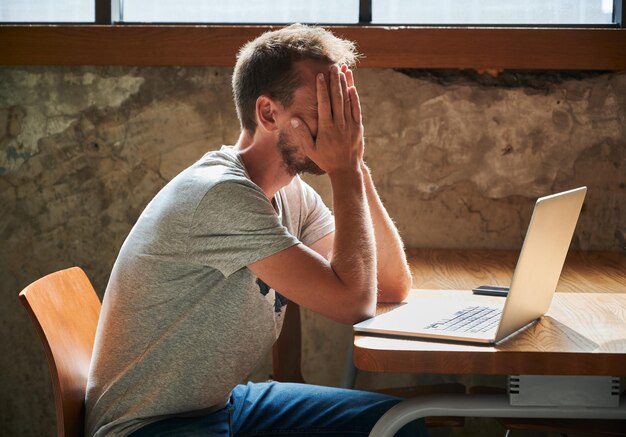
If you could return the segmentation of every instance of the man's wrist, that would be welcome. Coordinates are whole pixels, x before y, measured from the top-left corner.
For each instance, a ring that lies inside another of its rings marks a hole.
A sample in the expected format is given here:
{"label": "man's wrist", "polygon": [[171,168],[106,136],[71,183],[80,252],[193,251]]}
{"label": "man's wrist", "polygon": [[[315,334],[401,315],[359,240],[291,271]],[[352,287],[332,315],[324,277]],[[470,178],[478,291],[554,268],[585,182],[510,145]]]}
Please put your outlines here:
{"label": "man's wrist", "polygon": [[336,169],[328,172],[328,175],[332,182],[334,180],[351,181],[362,181],[363,177],[363,169],[361,165],[359,165],[352,168],[346,168]]}
{"label": "man's wrist", "polygon": [[372,179],[371,171],[369,168],[365,163],[366,162],[362,162],[361,165],[361,171],[363,175],[363,178],[365,182],[372,182],[373,184]]}
{"label": "man's wrist", "polygon": [[363,196],[364,200],[366,195],[365,190],[365,182],[363,172],[359,169],[353,169],[355,170],[341,171],[336,171],[329,175],[333,194],[333,204],[338,199],[345,199],[348,195],[350,197],[354,196],[359,197]]}
{"label": "man's wrist", "polygon": [[371,172],[369,168],[364,161],[361,161],[360,168],[361,166],[361,171],[365,174],[371,174]]}

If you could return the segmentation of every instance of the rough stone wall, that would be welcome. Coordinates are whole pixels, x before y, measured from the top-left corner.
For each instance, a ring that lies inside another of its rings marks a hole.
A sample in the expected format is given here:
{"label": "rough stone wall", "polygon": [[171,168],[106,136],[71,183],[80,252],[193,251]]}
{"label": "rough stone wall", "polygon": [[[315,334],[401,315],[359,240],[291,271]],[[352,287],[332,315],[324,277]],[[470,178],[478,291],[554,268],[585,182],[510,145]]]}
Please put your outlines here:
{"label": "rough stone wall", "polygon": [[[54,435],[54,413],[47,367],[41,345],[16,295],[30,281],[53,271],[77,264],[85,269],[101,298],[116,254],[138,215],[156,192],[176,174],[207,151],[237,140],[238,125],[230,94],[230,68],[6,67],[0,69],[0,360],[0,434],[30,436]],[[379,70],[357,71],[365,121],[367,142],[366,156],[381,195],[409,247],[516,248],[520,246],[536,196],[586,184],[590,188],[574,241],[575,248],[623,251],[626,245],[626,73],[593,74],[507,73],[497,79],[458,73]],[[344,351],[350,339],[350,330],[308,312],[304,312],[304,375],[311,383],[339,384]],[[382,377],[360,374],[359,387],[414,382],[413,376]],[[307,178],[322,194],[330,205],[330,185],[322,178]],[[271,368],[269,357],[252,376],[256,379],[268,378]],[[436,379],[425,376],[420,381]]]}
{"label": "rough stone wall", "polygon": [[419,80],[390,70],[365,70],[360,75],[369,143],[367,158],[376,176],[381,196],[392,213],[408,246],[515,248],[520,246],[536,197],[561,190],[583,185],[590,187],[574,242],[575,248],[617,250],[626,246],[624,217],[626,201],[625,132],[626,86],[625,75],[579,75],[549,74],[544,77],[535,73],[505,73],[499,82],[486,80],[472,81],[472,75],[447,76],[419,75]]}

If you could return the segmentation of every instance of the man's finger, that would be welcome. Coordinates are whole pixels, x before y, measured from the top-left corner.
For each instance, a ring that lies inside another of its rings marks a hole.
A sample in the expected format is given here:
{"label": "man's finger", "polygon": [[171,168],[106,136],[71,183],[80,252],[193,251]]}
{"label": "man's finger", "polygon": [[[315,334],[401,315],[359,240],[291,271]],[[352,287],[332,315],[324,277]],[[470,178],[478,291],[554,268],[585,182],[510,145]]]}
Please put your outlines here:
{"label": "man's finger", "polygon": [[343,97],[341,89],[340,78],[340,73],[339,68],[335,65],[333,65],[330,70],[330,95],[332,114],[334,120],[338,123],[344,123],[343,102]]}
{"label": "man's finger", "polygon": [[318,124],[326,124],[330,122],[332,115],[330,105],[328,88],[323,74],[319,73],[317,77],[316,86],[317,93],[318,113]]}
{"label": "man's finger", "polygon": [[354,86],[349,88],[350,102],[352,113],[353,120],[360,125],[362,123],[362,119],[360,102],[356,88]]}
{"label": "man's finger", "polygon": [[354,83],[354,79],[352,70],[348,68],[347,67],[345,73],[347,81],[347,84],[349,88],[355,86]]}
{"label": "man's finger", "polygon": [[343,106],[343,117],[346,122],[351,121],[353,117],[351,111],[350,98],[348,90],[346,75],[342,72],[340,75],[342,94],[344,99]]}

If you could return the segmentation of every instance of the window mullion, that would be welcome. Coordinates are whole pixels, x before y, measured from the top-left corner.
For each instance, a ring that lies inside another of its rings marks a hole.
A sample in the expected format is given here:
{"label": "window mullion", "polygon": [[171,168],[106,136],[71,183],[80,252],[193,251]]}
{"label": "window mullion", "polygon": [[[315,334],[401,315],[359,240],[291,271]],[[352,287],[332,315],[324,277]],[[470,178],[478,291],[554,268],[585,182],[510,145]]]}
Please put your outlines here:
{"label": "window mullion", "polygon": [[372,18],[372,0],[359,0],[359,24],[363,25],[364,24],[371,24]]}
{"label": "window mullion", "polygon": [[121,21],[121,16],[122,8],[121,4],[122,0],[95,0],[95,24],[103,24],[107,25],[114,24]]}

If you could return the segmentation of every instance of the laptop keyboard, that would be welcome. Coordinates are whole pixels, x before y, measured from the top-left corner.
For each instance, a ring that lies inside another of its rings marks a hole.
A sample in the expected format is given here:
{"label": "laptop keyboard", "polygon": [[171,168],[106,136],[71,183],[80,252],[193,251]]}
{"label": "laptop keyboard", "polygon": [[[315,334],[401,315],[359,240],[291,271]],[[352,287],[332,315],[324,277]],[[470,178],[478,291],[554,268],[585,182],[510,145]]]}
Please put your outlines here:
{"label": "laptop keyboard", "polygon": [[481,306],[471,306],[453,314],[451,318],[443,319],[427,326],[423,329],[430,329],[440,331],[452,331],[470,333],[478,333],[485,332],[495,327],[499,321],[501,313],[501,309]]}

